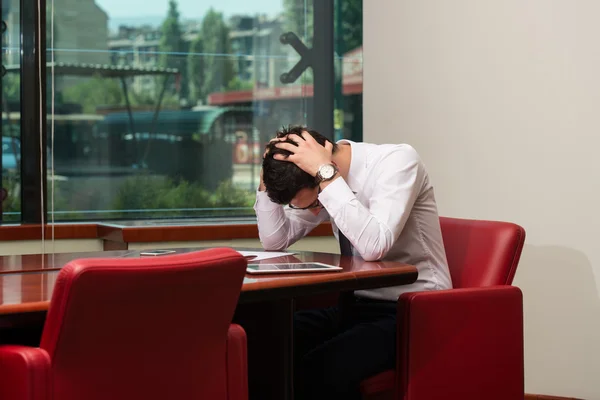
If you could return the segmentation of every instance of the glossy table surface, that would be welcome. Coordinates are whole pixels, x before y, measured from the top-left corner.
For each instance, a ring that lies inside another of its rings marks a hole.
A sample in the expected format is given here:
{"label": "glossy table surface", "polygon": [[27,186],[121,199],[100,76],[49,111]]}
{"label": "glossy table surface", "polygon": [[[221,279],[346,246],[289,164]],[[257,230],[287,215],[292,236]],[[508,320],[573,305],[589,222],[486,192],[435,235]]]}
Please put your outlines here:
{"label": "glossy table surface", "polygon": [[[417,271],[415,267],[401,263],[389,261],[367,262],[358,257],[347,257],[334,254],[309,252],[297,252],[291,255],[259,261],[255,263],[293,262],[317,262],[343,267],[341,272],[328,272],[260,275],[246,275],[240,298],[240,303],[258,301],[284,299],[330,292],[357,290],[409,284],[417,280]],[[72,260],[80,258],[107,258],[140,257],[140,250],[115,251],[34,255],[0,256],[0,314],[20,314],[47,310],[55,282],[62,267]],[[202,250],[201,248],[175,249],[178,253]],[[236,250],[259,250],[238,248]]]}

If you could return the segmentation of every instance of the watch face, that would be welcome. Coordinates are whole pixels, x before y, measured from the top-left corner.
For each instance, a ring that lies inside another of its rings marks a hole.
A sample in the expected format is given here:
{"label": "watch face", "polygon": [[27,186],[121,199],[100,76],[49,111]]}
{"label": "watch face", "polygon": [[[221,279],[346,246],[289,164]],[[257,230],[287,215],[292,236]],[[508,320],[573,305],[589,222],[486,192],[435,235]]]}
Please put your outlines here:
{"label": "watch face", "polygon": [[335,173],[335,169],[333,165],[329,164],[325,165],[324,165],[320,168],[319,172],[322,178],[326,180],[332,178]]}

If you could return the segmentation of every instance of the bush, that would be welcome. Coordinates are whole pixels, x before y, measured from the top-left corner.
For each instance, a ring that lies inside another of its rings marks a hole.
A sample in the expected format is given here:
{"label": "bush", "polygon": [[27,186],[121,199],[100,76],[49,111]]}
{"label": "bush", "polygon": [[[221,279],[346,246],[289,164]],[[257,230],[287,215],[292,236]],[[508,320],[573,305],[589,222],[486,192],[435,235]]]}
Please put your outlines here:
{"label": "bush", "polygon": [[[226,217],[253,216],[254,193],[237,187],[229,180],[221,182],[213,194],[198,184],[181,181],[175,181],[164,177],[148,175],[139,175],[124,180],[117,188],[115,193],[103,182],[87,180],[74,182],[66,181],[55,181],[54,201],[55,221],[78,220],[99,220],[128,219]],[[7,196],[2,205],[4,213],[11,212],[15,214],[4,215],[3,222],[20,222],[20,186],[18,177],[3,175],[3,186],[7,191]],[[51,207],[53,202],[48,198],[48,221],[52,220]],[[107,208],[116,212],[112,213],[104,212]],[[51,195],[49,180],[48,185],[48,196]]]}
{"label": "bush", "polygon": [[[6,197],[2,202],[2,214],[11,213],[20,213],[21,209],[20,194],[20,181],[17,174],[7,173],[3,173],[2,187],[6,192]],[[20,222],[20,215],[16,214],[12,214],[10,215],[3,215],[2,222]]]}
{"label": "bush", "polygon": [[[253,215],[252,207],[254,200],[252,193],[235,187],[230,180],[223,181],[212,194],[199,185],[185,181],[176,182],[168,178],[153,176],[138,176],[127,180],[119,188],[112,206],[113,210],[122,210],[120,217],[153,217],[160,216],[195,217],[220,216],[233,214],[240,215]],[[239,210],[219,210],[224,208],[235,208]],[[149,210],[146,213],[138,210]]]}

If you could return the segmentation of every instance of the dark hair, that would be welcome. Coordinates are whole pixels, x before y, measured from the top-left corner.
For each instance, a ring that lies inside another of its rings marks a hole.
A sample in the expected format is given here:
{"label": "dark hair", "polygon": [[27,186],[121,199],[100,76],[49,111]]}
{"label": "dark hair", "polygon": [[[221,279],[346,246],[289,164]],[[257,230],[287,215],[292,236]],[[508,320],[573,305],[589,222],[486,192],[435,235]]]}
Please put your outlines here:
{"label": "dark hair", "polygon": [[[293,163],[288,161],[281,161],[273,158],[275,154],[282,154],[289,157],[290,152],[276,147],[276,142],[272,142],[266,145],[268,150],[267,154],[263,160],[263,181],[269,198],[274,202],[280,204],[288,204],[302,188],[313,188],[317,186],[315,178],[301,169]],[[291,134],[295,134],[301,136],[302,132],[307,132],[320,144],[324,146],[328,139],[322,135],[315,131],[302,126],[287,126],[276,132],[276,137],[281,138]],[[293,144],[298,145],[290,139],[286,139],[285,142]],[[333,142],[333,152],[337,151],[337,145]]]}

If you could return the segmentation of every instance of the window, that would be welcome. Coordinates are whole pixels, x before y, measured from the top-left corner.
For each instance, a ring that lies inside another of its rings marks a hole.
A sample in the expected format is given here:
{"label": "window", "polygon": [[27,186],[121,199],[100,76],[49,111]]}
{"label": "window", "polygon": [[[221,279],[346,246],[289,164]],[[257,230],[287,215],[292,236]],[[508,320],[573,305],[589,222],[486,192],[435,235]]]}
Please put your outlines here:
{"label": "window", "polygon": [[[333,139],[362,140],[362,0],[236,0],[228,2],[209,0],[80,0],[67,6],[56,0],[53,11],[48,0],[46,10],[46,129],[45,146],[47,182],[48,218],[57,221],[107,221],[134,219],[254,217],[253,206],[264,145],[283,124],[309,124]],[[282,79],[302,58],[281,36],[290,31],[313,52],[318,64],[289,80]],[[18,134],[6,135],[8,122],[3,118],[3,137],[18,139]],[[24,158],[35,157],[27,152],[31,145],[23,150]],[[333,65],[334,76],[322,72]],[[4,45],[5,62],[10,46]],[[2,94],[8,93],[5,77]],[[22,35],[35,35],[25,28]],[[18,222],[18,213],[9,214]],[[10,211],[3,209],[6,221]]]}
{"label": "window", "polygon": [[20,11],[17,3],[6,1],[2,3],[2,83],[1,87],[2,95],[0,106],[2,110],[2,121],[0,127],[2,134],[1,173],[1,189],[0,198],[2,206],[2,212],[0,216],[0,220],[4,222],[20,222],[21,201],[20,186],[20,161],[21,156],[20,145],[20,83],[21,79],[20,70],[19,44],[20,26]]}

